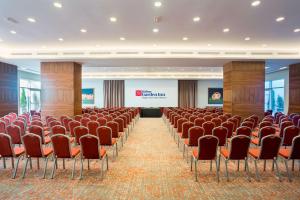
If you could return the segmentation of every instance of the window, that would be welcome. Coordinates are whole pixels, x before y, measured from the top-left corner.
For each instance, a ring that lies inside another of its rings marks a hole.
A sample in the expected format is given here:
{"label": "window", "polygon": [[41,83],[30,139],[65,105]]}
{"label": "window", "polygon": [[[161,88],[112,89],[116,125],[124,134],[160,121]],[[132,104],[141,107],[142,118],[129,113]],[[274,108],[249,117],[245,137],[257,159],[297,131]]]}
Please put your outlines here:
{"label": "window", "polygon": [[284,79],[279,79],[281,80],[274,80],[266,81],[265,84],[265,110],[272,110],[274,114],[274,112],[283,112],[284,110]]}
{"label": "window", "polygon": [[29,112],[32,110],[39,111],[41,106],[40,96],[41,90],[41,82],[39,81],[30,80],[24,79],[20,79],[20,101],[19,106],[20,104],[19,111],[20,113]]}

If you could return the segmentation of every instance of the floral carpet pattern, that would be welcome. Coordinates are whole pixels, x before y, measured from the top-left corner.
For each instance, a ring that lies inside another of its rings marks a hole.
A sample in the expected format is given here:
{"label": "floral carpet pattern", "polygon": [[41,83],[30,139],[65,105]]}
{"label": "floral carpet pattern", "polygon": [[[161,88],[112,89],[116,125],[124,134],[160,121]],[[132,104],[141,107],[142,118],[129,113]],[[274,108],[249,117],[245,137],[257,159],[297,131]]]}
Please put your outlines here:
{"label": "floral carpet pattern", "polygon": [[113,200],[122,199],[143,200],[162,199],[166,200],[185,199],[261,199],[288,199],[286,200],[300,199],[300,174],[297,162],[293,176],[293,182],[288,182],[283,162],[279,163],[280,171],[283,177],[283,181],[279,183],[271,169],[271,162],[267,164],[267,170],[263,173],[263,162],[259,163],[261,182],[256,181],[253,161],[249,162],[251,177],[251,182],[247,181],[243,167],[238,172],[234,161],[229,163],[230,182],[226,182],[224,161],[221,160],[220,182],[218,183],[216,178],[215,167],[210,173],[209,166],[209,162],[199,162],[198,171],[198,182],[195,182],[194,173],[190,171],[190,165],[183,159],[182,150],[180,151],[170,134],[166,125],[161,118],[143,118],[138,121],[125,144],[121,149],[116,160],[112,159],[112,151],[109,151],[109,170],[104,175],[104,180],[101,180],[100,167],[100,161],[90,161],[90,170],[87,169],[87,162],[84,163],[83,179],[79,180],[80,161],[76,165],[75,179],[71,181],[72,160],[66,161],[66,169],[62,170],[62,161],[59,160],[58,165],[59,169],[56,171],[54,179],[50,179],[52,164],[51,159],[49,162],[46,179],[42,179],[43,168],[43,161],[40,161],[41,169],[37,170],[36,163],[33,159],[33,169],[28,169],[25,179],[20,178],[23,167],[24,160],[21,161],[16,179],[10,179],[11,169],[9,160],[7,160],[7,169],[4,170],[1,163],[0,176],[0,199],[57,199],[86,199]]}

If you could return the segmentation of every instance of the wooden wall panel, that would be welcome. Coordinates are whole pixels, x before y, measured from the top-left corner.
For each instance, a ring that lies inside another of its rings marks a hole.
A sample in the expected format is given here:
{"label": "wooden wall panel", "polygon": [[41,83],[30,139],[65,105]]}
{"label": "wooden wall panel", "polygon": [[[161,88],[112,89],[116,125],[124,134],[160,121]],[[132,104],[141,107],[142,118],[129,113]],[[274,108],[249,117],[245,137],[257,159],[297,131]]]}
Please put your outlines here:
{"label": "wooden wall panel", "polygon": [[223,68],[224,82],[224,105],[224,112],[242,116],[244,118],[249,116],[255,114],[262,118],[264,114],[264,97],[265,67],[265,63],[260,61],[236,61],[225,64]]}
{"label": "wooden wall panel", "polygon": [[289,103],[288,112],[291,113],[300,113],[300,63],[296,64],[294,64],[289,66]]}
{"label": "wooden wall panel", "polygon": [[42,101],[42,116],[52,115],[56,117],[63,115],[73,116],[81,113],[81,108],[82,104],[81,99],[81,65],[76,63],[70,62],[45,62],[41,64],[41,71],[42,93],[41,97]]}
{"label": "wooden wall panel", "polygon": [[12,112],[18,113],[18,75],[17,66],[4,63],[0,62],[0,117],[9,113]]}

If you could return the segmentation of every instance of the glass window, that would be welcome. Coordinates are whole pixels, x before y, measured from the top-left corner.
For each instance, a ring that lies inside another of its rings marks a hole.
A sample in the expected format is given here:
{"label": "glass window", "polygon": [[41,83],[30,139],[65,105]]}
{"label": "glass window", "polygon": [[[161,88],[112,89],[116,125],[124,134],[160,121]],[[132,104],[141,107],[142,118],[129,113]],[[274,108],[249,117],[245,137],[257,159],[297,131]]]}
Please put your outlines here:
{"label": "glass window", "polygon": [[19,106],[20,104],[19,111],[21,113],[30,112],[31,110],[40,111],[41,103],[40,99],[41,97],[41,89],[40,91],[41,86],[41,82],[39,81],[30,80],[24,79],[20,79],[20,88],[19,92],[20,96],[19,102],[20,100]]}
{"label": "glass window", "polygon": [[274,112],[272,113],[279,112],[283,112],[284,110],[284,79],[281,79],[279,80],[266,81],[265,84],[265,110],[271,110]]}

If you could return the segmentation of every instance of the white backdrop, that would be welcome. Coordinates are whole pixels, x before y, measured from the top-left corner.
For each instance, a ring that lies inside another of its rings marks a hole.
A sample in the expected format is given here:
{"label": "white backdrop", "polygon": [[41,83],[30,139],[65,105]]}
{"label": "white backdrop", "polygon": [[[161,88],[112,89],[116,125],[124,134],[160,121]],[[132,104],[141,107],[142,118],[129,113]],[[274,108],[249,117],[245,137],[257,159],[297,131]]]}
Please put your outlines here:
{"label": "white backdrop", "polygon": [[125,80],[125,106],[128,107],[178,107],[178,80],[146,80]]}

